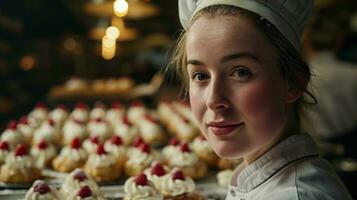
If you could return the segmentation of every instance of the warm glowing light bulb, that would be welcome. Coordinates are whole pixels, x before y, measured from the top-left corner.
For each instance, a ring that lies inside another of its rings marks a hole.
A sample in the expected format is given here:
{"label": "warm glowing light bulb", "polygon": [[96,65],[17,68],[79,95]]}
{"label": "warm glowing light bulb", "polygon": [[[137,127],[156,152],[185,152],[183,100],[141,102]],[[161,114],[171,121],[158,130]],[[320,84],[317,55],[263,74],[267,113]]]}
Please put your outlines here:
{"label": "warm glowing light bulb", "polygon": [[116,40],[111,38],[106,35],[104,37],[103,35],[102,41],[102,45],[108,48],[112,47],[116,45]]}
{"label": "warm glowing light bulb", "polygon": [[107,28],[106,31],[106,36],[110,38],[111,39],[115,40],[119,37],[120,33],[120,32],[118,28],[114,26],[111,26]]}
{"label": "warm glowing light bulb", "polygon": [[126,15],[128,12],[128,3],[124,0],[116,0],[114,3],[113,8],[114,6],[114,12],[118,17],[122,17]]}

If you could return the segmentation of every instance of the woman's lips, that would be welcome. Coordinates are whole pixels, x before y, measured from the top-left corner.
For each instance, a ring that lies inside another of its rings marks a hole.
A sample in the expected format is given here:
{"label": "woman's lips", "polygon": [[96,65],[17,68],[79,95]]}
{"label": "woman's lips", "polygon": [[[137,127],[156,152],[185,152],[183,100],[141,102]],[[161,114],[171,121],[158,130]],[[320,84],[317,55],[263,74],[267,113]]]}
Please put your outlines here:
{"label": "woman's lips", "polygon": [[238,124],[222,125],[208,125],[208,127],[212,132],[214,134],[218,136],[228,135],[229,134],[238,128],[242,123],[240,123]]}

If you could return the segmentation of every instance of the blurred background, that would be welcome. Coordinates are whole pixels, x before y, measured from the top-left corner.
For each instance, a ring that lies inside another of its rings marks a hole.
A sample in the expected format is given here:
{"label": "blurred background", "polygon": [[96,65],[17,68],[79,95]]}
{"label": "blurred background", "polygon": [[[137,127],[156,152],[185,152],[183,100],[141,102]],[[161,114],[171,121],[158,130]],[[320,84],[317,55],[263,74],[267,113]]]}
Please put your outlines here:
{"label": "blurred background", "polygon": [[[110,102],[115,101],[130,102],[137,98],[151,106],[160,101],[177,99],[178,83],[174,80],[162,83],[164,79],[158,72],[166,66],[173,46],[181,28],[178,18],[177,1],[168,0],[26,0],[0,0],[0,130],[4,130],[8,122],[30,112],[38,102],[44,102],[50,109],[61,102],[71,107],[79,100],[90,104],[96,101]],[[356,197],[356,193],[351,188],[356,182],[357,162],[355,162],[357,155],[355,146],[357,125],[357,89],[356,85],[357,55],[357,0],[316,0],[313,14],[303,38],[303,53],[310,65],[319,65],[313,60],[318,51],[329,52],[333,57],[347,65],[350,71],[342,73],[332,71],[329,77],[342,74],[337,81],[330,77],[324,87],[327,92],[316,86],[317,97],[321,99],[334,98],[333,95],[345,100],[353,96],[347,104],[335,99],[325,104],[332,105],[342,104],[350,106],[347,108],[333,108],[334,119],[350,119],[347,128],[334,129],[323,125],[319,128],[328,130],[321,134],[317,131],[317,137],[321,139],[323,154],[334,163],[340,175]],[[316,123],[332,125],[336,120],[322,120],[329,117],[313,117],[321,120]],[[326,85],[332,85],[340,93],[333,93]],[[319,67],[314,67],[312,71],[318,73]],[[340,88],[348,88],[343,95]],[[320,110],[331,110],[329,105]],[[337,66],[334,61],[327,61]],[[346,81],[345,86],[341,83]],[[342,115],[348,113],[347,117]]]}

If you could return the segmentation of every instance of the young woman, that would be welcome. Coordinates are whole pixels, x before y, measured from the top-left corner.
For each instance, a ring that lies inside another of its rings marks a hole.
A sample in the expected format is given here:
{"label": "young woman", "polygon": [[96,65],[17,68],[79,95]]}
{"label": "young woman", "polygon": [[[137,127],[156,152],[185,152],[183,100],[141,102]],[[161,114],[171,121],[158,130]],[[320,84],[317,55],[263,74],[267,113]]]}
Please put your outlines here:
{"label": "young woman", "polygon": [[197,0],[179,0],[180,19],[185,30],[182,34],[172,61],[176,64],[176,71],[181,78],[198,125],[205,137],[218,155],[226,159],[244,157],[244,162],[235,169],[227,195],[227,200],[236,199],[252,200],[261,199],[267,200],[304,199],[352,199],[328,162],[319,157],[315,145],[310,136],[300,130],[300,116],[302,107],[306,102],[302,96],[309,96],[313,100],[313,96],[306,90],[310,75],[310,71],[300,54],[300,36],[312,6],[312,0]]}

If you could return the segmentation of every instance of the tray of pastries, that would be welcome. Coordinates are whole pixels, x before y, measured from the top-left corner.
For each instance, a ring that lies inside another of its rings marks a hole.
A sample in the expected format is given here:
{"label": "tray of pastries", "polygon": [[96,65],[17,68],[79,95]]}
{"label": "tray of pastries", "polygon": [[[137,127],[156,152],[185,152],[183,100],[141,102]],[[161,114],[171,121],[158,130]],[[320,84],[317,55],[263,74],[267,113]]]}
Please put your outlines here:
{"label": "tray of pastries", "polygon": [[0,138],[0,199],[135,199],[142,196],[149,199],[223,199],[227,183],[233,168],[238,164],[240,160],[222,160],[212,150],[205,139],[199,133],[198,129],[194,124],[192,113],[187,105],[179,102],[162,102],[154,109],[146,107],[142,102],[136,101],[127,106],[114,101],[110,107],[98,101],[91,107],[79,101],[70,111],[65,105],[57,105],[52,110],[42,103],[38,103],[31,112],[23,116],[17,121],[10,121],[6,129],[2,131]]}

